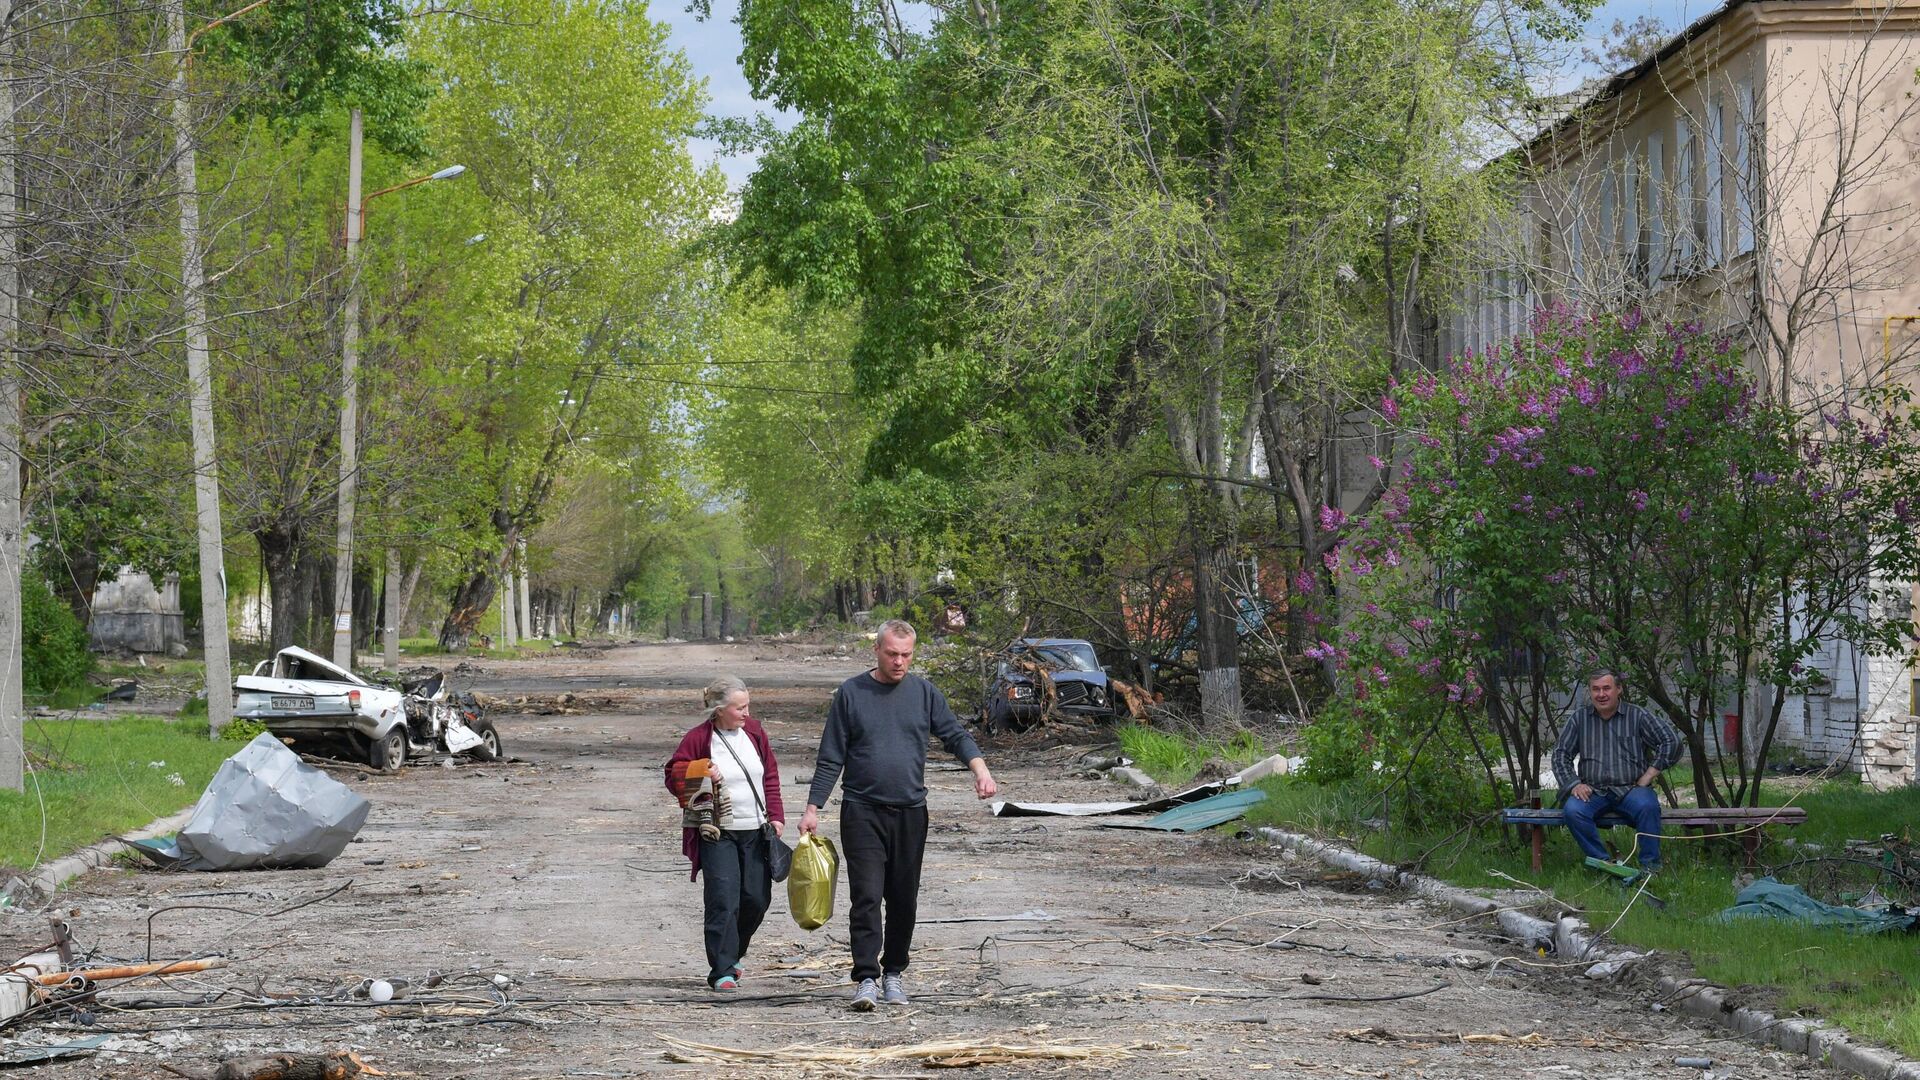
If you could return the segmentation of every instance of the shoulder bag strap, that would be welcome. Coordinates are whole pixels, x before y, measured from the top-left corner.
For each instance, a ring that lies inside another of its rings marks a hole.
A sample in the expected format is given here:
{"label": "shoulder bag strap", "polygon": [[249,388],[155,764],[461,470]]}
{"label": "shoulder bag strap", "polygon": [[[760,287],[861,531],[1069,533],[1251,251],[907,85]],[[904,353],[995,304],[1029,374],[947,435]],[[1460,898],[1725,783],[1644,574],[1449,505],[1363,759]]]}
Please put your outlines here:
{"label": "shoulder bag strap", "polygon": [[748,779],[750,791],[753,795],[757,807],[764,822],[771,819],[761,796],[759,788],[763,780],[756,780],[746,768],[743,761],[717,726],[714,730],[714,738],[724,746]]}

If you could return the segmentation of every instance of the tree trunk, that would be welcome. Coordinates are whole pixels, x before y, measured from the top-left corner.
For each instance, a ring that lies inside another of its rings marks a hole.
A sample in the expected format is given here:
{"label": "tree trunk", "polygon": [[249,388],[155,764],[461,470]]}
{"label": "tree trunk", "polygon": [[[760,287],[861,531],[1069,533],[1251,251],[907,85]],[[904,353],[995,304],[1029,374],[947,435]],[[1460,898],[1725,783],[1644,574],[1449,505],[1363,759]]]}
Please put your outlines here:
{"label": "tree trunk", "polygon": [[438,641],[439,648],[446,652],[464,651],[468,647],[471,637],[479,630],[481,620],[492,605],[496,590],[496,580],[493,567],[487,566],[473,574],[459,586],[454,595],[449,612],[443,622]]}
{"label": "tree trunk", "polygon": [[1238,725],[1242,720],[1243,706],[1238,667],[1237,610],[1231,590],[1234,553],[1230,544],[1216,536],[1197,554],[1195,584],[1196,650],[1200,681],[1202,718],[1206,723]]}
{"label": "tree trunk", "polygon": [[299,539],[297,532],[276,527],[255,534],[270,595],[270,619],[267,636],[270,649],[275,652],[295,644],[297,629],[305,622],[304,585],[299,573],[297,554]]}

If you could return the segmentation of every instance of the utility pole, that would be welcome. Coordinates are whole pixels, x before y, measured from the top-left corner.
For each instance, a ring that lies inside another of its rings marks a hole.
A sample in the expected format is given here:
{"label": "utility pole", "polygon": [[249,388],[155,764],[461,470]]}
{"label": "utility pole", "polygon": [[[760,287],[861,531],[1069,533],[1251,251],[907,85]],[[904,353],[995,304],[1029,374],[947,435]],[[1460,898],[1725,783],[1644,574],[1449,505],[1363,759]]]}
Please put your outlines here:
{"label": "utility pole", "polygon": [[[15,161],[15,94],[10,72],[0,65],[0,789],[24,790],[24,738],[21,564],[25,553],[20,500],[21,386],[18,369],[18,314],[19,274],[16,222],[17,196]],[[0,37],[12,29],[13,1],[0,0]]]}
{"label": "utility pole", "polygon": [[400,554],[396,548],[390,546],[386,549],[384,630],[383,643],[383,668],[396,673],[399,669],[399,645],[400,623],[403,617],[401,602],[402,574]]}
{"label": "utility pole", "polygon": [[358,251],[363,223],[361,190],[363,119],[361,109],[354,108],[350,117],[348,194],[345,237],[347,294],[342,334],[342,394],[339,441],[340,453],[334,594],[334,625],[332,659],[337,668],[353,670],[352,603],[353,568],[352,553],[357,476],[357,371],[360,312],[360,283],[358,273]]}
{"label": "utility pole", "polygon": [[531,640],[535,635],[530,604],[530,575],[527,563],[527,545],[523,539],[518,546],[519,561],[517,573],[519,614],[518,626],[522,640]]}
{"label": "utility pole", "polygon": [[173,0],[168,4],[169,46],[179,57],[173,77],[173,118],[182,256],[182,291],[186,358],[190,396],[190,425],[194,471],[198,560],[200,575],[205,678],[210,736],[216,738],[232,717],[232,683],[222,521],[216,451],[203,258],[200,232],[196,160],[188,85],[191,41],[186,34],[184,0]]}

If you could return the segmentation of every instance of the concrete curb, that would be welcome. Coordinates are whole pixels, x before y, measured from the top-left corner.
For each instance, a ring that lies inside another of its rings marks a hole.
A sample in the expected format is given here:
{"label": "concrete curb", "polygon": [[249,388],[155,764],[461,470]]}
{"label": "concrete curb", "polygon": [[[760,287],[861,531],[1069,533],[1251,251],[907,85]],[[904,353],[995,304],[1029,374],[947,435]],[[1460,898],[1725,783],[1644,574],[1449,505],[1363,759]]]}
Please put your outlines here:
{"label": "concrete curb", "polygon": [[[1665,1005],[1696,1017],[1710,1020],[1738,1034],[1809,1057],[1868,1080],[1920,1080],[1920,1063],[1885,1049],[1854,1042],[1846,1031],[1821,1021],[1777,1017],[1763,1011],[1732,1004],[1725,989],[1700,980],[1663,976],[1653,984]],[[1558,956],[1595,960],[1588,977],[1606,978],[1642,954],[1604,950],[1582,921],[1568,916],[1553,922],[1501,906],[1493,901],[1423,875],[1406,872],[1363,854],[1316,838],[1263,826],[1258,833],[1292,851],[1397,886],[1470,915],[1495,917],[1504,932],[1534,947],[1549,948]]]}
{"label": "concrete curb", "polygon": [[[48,901],[61,885],[80,874],[107,866],[115,855],[127,849],[118,839],[109,839],[89,846],[42,865],[26,876],[14,878],[0,893],[12,898],[16,905],[40,904]],[[146,839],[178,832],[191,817],[194,807],[189,807],[174,814],[154,821],[136,831],[125,834],[126,839]]]}

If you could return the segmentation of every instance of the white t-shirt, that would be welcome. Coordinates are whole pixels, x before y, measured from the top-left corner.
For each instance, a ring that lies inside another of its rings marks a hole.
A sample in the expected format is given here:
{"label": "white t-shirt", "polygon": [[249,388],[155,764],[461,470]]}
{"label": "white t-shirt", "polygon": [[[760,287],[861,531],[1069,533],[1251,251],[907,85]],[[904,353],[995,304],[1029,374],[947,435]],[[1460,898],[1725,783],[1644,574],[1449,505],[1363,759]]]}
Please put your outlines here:
{"label": "white t-shirt", "polygon": [[715,727],[709,756],[731,803],[731,814],[718,823],[721,828],[729,830],[757,830],[766,820],[761,811],[764,800],[764,765],[752,741],[743,729],[729,732]]}

